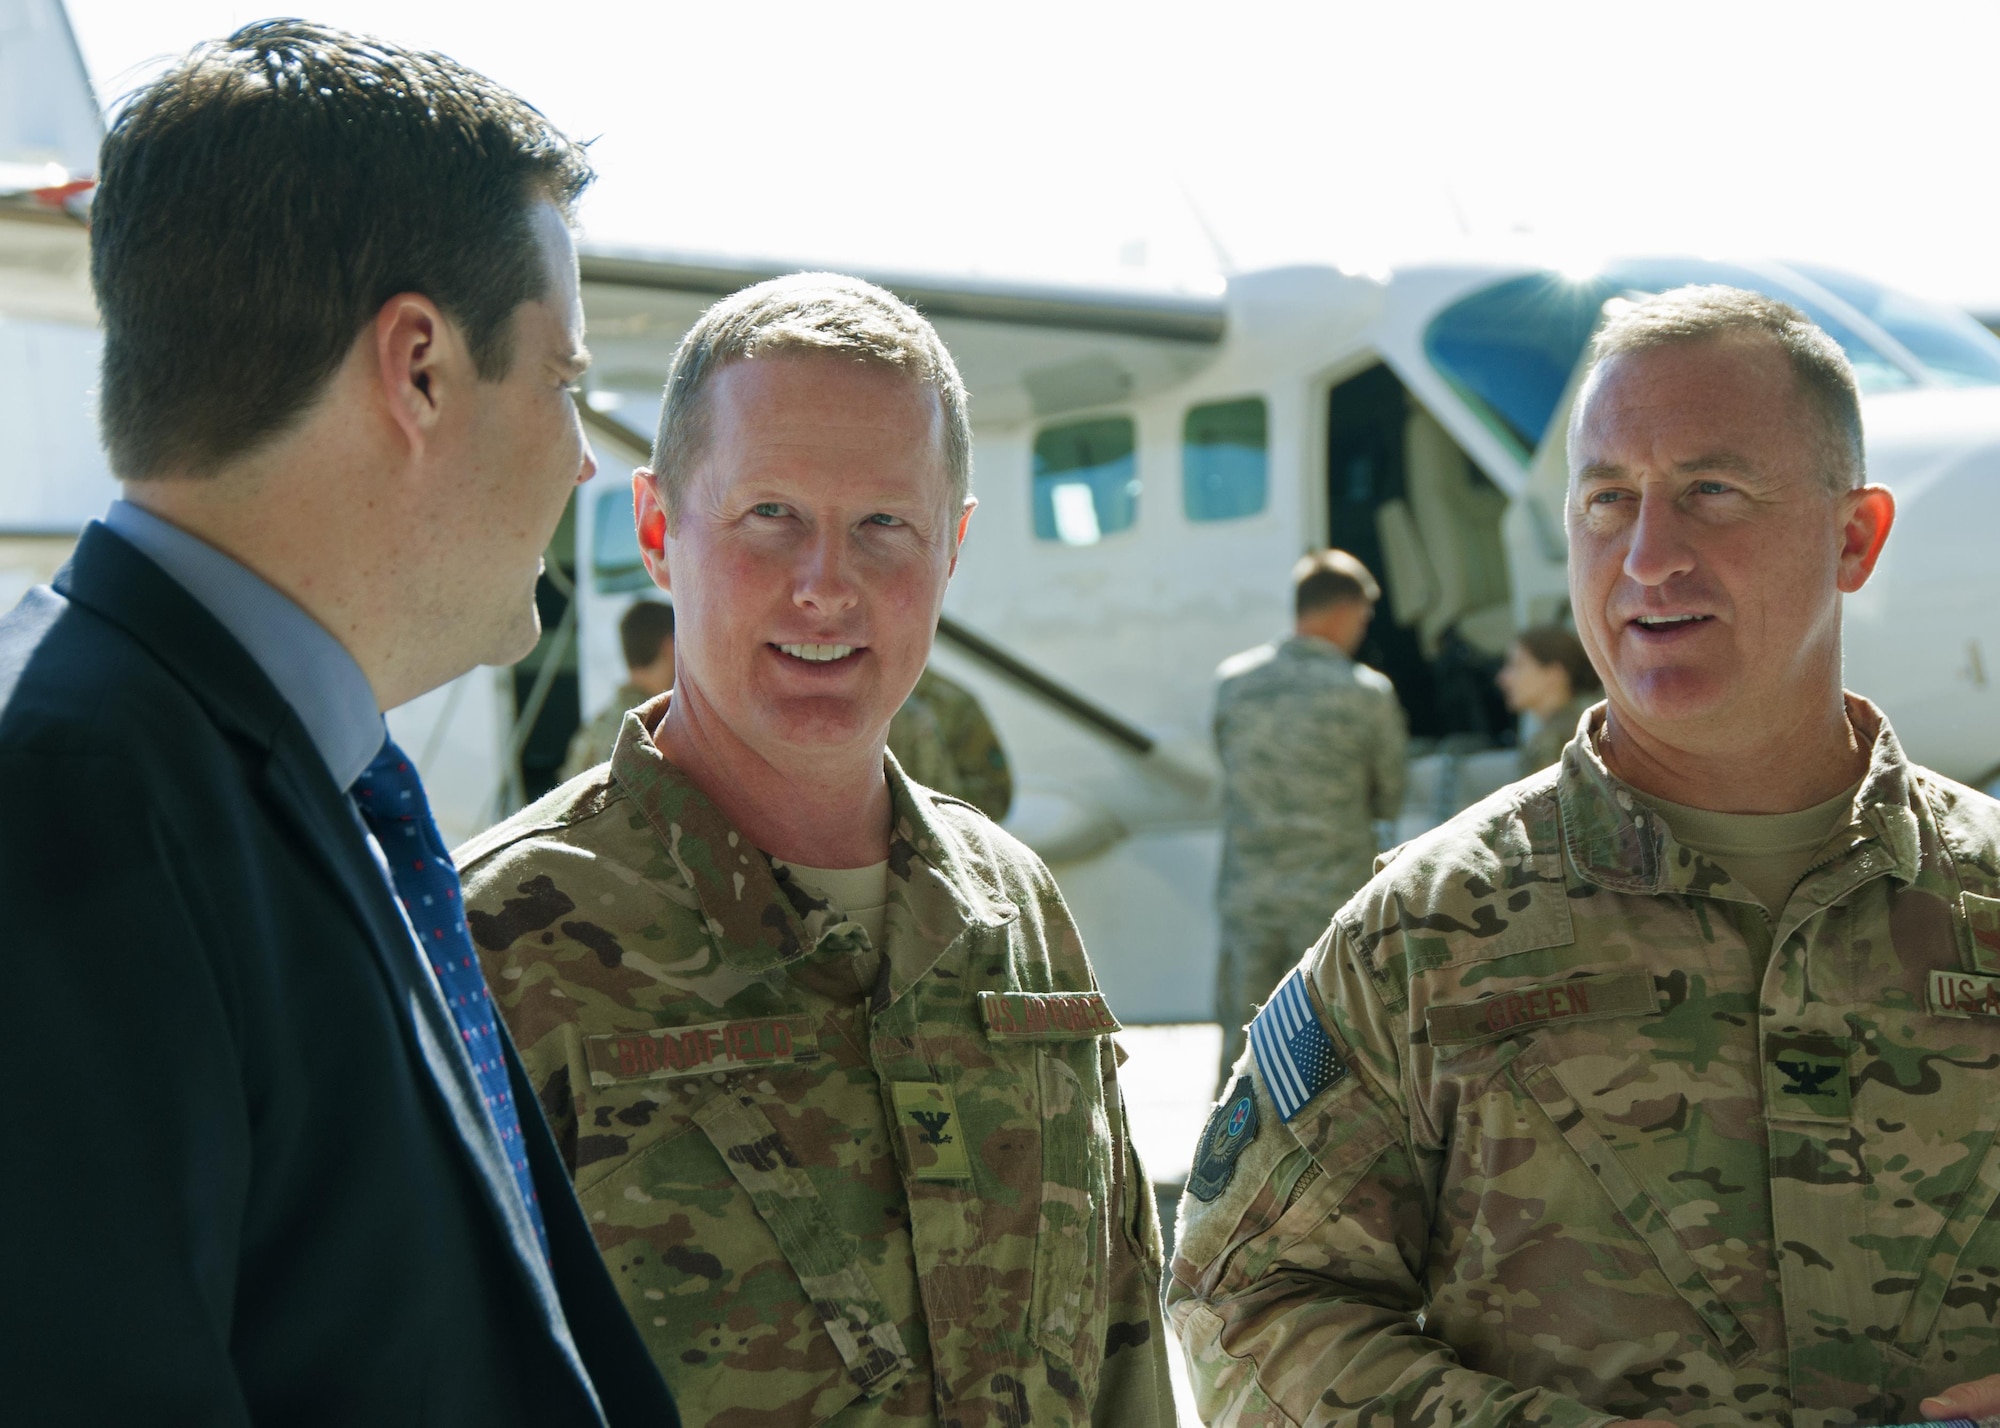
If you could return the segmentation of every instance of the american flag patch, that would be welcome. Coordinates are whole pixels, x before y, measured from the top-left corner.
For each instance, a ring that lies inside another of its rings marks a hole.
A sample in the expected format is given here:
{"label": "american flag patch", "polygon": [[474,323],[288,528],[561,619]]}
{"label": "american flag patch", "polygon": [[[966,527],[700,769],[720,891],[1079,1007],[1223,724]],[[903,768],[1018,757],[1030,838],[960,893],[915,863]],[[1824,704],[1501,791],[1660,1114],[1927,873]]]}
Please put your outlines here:
{"label": "american flag patch", "polygon": [[1284,1123],[1293,1120],[1314,1097],[1346,1076],[1348,1070],[1324,1029],[1308,995],[1303,970],[1293,970],[1250,1024],[1248,1035],[1256,1066]]}

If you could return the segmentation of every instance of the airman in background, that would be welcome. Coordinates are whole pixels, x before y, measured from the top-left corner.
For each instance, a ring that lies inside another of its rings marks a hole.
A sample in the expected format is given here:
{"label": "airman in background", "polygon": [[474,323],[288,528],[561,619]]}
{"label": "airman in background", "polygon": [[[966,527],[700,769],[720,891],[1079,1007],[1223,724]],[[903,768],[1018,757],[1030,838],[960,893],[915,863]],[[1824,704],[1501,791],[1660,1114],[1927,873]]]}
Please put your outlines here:
{"label": "airman in background", "polygon": [[1113,1020],[1061,897],[1042,862],[967,803],[913,784],[884,748],[890,720],[918,680],[973,503],[965,389],[931,325],[889,293],[852,279],[809,273],[752,287],[713,306],[682,343],[670,374],[652,469],[634,475],[637,527],[647,569],[678,607],[675,685],[623,724],[609,765],[571,782],[462,850],[468,922],[624,1301],[692,1423],[993,1428],[1173,1422],[1161,1304],[1158,1219],[1122,1110]]}
{"label": "airman in background", "polygon": [[1603,698],[1602,684],[1575,632],[1555,624],[1524,629],[1512,642],[1496,681],[1511,712],[1534,719],[1534,729],[1519,745],[1519,772],[1525,776],[1557,763],[1584,713]]}
{"label": "airman in background", "polygon": [[626,713],[672,688],[674,665],[674,613],[672,605],[650,599],[635,602],[620,619],[619,630],[622,652],[629,675],[602,710],[574,734],[558,777],[565,781],[609,759]]}
{"label": "airman in background", "polygon": [[890,725],[888,745],[911,780],[968,801],[995,822],[1003,822],[1011,806],[1013,787],[1008,761],[996,733],[982,706],[971,691],[928,667]]}
{"label": "airman in background", "polygon": [[2000,804],[1908,762],[1881,711],[1840,687],[1841,598],[1869,579],[1894,519],[1891,494],[1864,483],[1859,398],[1842,350],[1797,310],[1736,289],[1673,291],[1612,315],[1598,338],[1569,439],[1570,603],[1608,698],[1554,767],[1515,784],[1399,850],[1258,1015],[1242,1072],[1208,1124],[1182,1206],[1169,1300],[1208,1424],[1600,1425],[1623,1419],[1694,1426],[1876,1424],[2000,1409],[2000,1298]]}
{"label": "airman in background", "polygon": [[1325,928],[1332,913],[1368,880],[1378,849],[1374,821],[1396,818],[1403,798],[1407,736],[1402,710],[1387,676],[1355,660],[1381,591],[1367,568],[1347,551],[1325,550],[1301,558],[1293,572],[1296,628],[1291,636],[1230,657],[1219,669],[1213,734],[1223,767],[1223,851],[1218,891],[1222,936],[1216,988],[1217,1016],[1225,1034],[1220,1071],[1225,1078],[1243,1049],[1243,1024]]}

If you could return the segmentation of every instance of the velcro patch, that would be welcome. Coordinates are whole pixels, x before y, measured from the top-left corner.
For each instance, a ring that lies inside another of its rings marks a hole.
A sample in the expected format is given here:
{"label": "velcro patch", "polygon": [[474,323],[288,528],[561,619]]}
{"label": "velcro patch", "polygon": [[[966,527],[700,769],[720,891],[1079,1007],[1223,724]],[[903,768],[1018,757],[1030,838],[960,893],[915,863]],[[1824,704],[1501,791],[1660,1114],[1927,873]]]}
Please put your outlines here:
{"label": "velcro patch", "polygon": [[1052,1041],[1113,1034],[1122,1029],[1099,992],[1075,993],[986,992],[979,993],[979,1002],[989,1038]]}
{"label": "velcro patch", "polygon": [[1766,1087],[1767,1113],[1774,1118],[1842,1122],[1851,1120],[1851,1085],[1848,1070],[1848,1049],[1838,1038],[1817,1034],[1795,1034],[1770,1037],[1767,1042]]}
{"label": "velcro patch", "polygon": [[1514,989],[1467,1003],[1433,1005],[1426,1008],[1427,1035],[1434,1046],[1468,1045],[1504,1037],[1542,1024],[1609,1017],[1652,1014],[1658,1010],[1657,990],[1651,977],[1641,971],[1587,975],[1564,981]]}
{"label": "velcro patch", "polygon": [[1933,971],[1928,978],[1928,1004],[1931,1014],[1967,1017],[1980,1016],[2000,1016],[2000,977],[1975,975],[1948,971]]}
{"label": "velcro patch", "polygon": [[1260,1128],[1252,1078],[1243,1075],[1215,1108],[1203,1132],[1187,1182],[1187,1192],[1205,1203],[1214,1201],[1231,1182],[1239,1156],[1256,1139]]}
{"label": "velcro patch", "polygon": [[820,1055],[811,1017],[750,1018],[662,1030],[595,1035],[585,1039],[586,1057],[593,1086],[599,1086],[813,1061]]}
{"label": "velcro patch", "polygon": [[1248,1035],[1254,1061],[1281,1119],[1287,1124],[1297,1117],[1310,1101],[1348,1075],[1348,1069],[1320,1021],[1307,990],[1304,973],[1295,969],[1281,984],[1251,1022]]}
{"label": "velcro patch", "polygon": [[1970,939],[1970,958],[1973,969],[1982,973],[2000,973],[2000,900],[1964,891],[1961,895],[1961,906]]}
{"label": "velcro patch", "polygon": [[952,1091],[948,1085],[923,1082],[894,1082],[891,1086],[896,1118],[908,1157],[912,1178],[921,1181],[957,1181],[970,1179],[972,1172]]}

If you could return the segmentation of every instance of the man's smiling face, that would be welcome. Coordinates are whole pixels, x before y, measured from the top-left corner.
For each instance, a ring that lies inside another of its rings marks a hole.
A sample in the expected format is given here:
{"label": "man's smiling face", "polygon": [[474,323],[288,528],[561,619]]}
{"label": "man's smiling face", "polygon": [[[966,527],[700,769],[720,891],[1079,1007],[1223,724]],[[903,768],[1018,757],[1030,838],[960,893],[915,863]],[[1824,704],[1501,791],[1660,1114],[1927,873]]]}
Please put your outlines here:
{"label": "man's smiling face", "polygon": [[1605,682],[1615,715],[1680,746],[1775,727],[1838,687],[1840,650],[1839,594],[1867,577],[1846,555],[1849,495],[1838,495],[1826,484],[1824,427],[1802,391],[1783,347],[1760,334],[1729,335],[1616,355],[1602,363],[1586,385],[1570,451],[1569,578],[1578,632]]}
{"label": "man's smiling face", "polygon": [[781,763],[784,752],[851,747],[879,740],[925,665],[961,531],[961,512],[951,505],[940,404],[931,389],[893,369],[844,357],[784,354],[732,362],[714,375],[705,396],[707,439],[663,540],[664,570],[678,613],[676,701],[688,701],[768,760]]}

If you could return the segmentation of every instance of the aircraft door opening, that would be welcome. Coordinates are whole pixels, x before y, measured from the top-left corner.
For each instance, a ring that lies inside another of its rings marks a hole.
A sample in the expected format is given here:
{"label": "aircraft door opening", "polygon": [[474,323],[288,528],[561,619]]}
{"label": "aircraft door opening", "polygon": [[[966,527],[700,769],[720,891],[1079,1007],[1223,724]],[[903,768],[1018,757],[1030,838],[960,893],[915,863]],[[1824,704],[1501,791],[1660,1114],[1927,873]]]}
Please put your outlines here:
{"label": "aircraft door opening", "polygon": [[1415,737],[1487,744],[1505,742],[1514,728],[1492,680],[1514,631],[1501,526],[1507,500],[1387,366],[1379,364],[1331,389],[1328,412],[1328,542],[1361,558],[1383,587],[1383,599],[1359,658],[1388,674],[1396,687]]}

